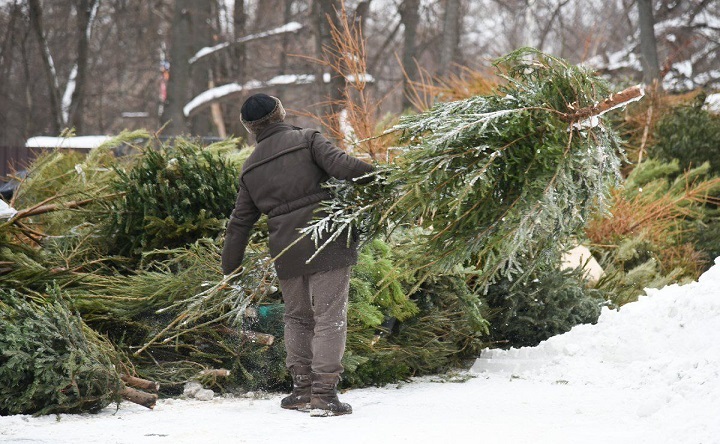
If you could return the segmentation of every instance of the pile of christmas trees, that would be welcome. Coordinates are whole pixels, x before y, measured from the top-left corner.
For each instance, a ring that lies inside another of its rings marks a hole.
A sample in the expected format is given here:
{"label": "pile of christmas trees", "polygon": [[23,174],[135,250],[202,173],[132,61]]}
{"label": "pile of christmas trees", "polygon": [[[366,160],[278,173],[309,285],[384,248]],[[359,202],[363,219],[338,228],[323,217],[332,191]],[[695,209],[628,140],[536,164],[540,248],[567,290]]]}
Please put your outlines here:
{"label": "pile of christmas trees", "polygon": [[[580,270],[560,270],[560,256],[594,217],[608,217],[612,187],[620,182],[621,144],[602,113],[639,95],[637,89],[610,99],[610,88],[591,73],[540,53],[524,49],[501,59],[497,65],[507,81],[493,94],[437,105],[426,113],[403,117],[391,131],[405,147],[393,163],[379,165],[370,184],[329,182],[334,199],[325,204],[326,215],[304,231],[317,239],[343,235],[351,225],[361,229],[365,242],[352,276],[344,385],[380,384],[463,366],[472,361],[484,346],[530,345],[582,323],[595,321],[607,297],[602,288],[590,289]],[[159,382],[163,393],[178,394],[186,382],[196,380],[214,389],[274,389],[288,386],[282,339],[282,299],[266,247],[267,227],[262,219],[254,233],[241,273],[223,278],[219,265],[225,223],[234,203],[237,175],[249,149],[237,150],[237,139],[206,146],[192,140],[159,141],[145,133],[128,133],[85,156],[69,152],[49,153],[36,161],[11,203],[20,212],[0,225],[0,345],[0,375],[16,383],[0,405],[0,413],[95,410],[120,397],[134,376]],[[22,375],[36,371],[35,386]],[[74,332],[59,342],[58,331]],[[54,393],[38,401],[35,393]],[[56,375],[44,374],[49,366],[57,370]]]}

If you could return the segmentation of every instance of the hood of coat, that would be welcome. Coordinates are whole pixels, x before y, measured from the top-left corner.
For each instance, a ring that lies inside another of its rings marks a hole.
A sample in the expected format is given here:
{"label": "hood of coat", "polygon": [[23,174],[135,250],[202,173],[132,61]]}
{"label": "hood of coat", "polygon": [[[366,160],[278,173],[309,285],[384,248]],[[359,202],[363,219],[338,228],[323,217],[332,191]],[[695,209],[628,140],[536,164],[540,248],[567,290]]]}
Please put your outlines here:
{"label": "hood of coat", "polygon": [[245,128],[251,133],[256,136],[269,126],[278,123],[283,122],[286,116],[286,112],[280,100],[274,97],[276,104],[275,109],[258,120],[248,121],[241,118],[241,121]]}

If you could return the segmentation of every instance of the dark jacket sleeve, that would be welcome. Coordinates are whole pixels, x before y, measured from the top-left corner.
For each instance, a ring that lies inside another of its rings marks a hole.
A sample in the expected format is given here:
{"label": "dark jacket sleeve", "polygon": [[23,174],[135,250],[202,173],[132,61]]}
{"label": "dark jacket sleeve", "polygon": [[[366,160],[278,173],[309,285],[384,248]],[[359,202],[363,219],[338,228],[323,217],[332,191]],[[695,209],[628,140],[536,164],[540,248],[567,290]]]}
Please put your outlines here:
{"label": "dark jacket sleeve", "polygon": [[[349,155],[335,146],[318,132],[314,132],[312,136],[310,147],[314,160],[329,176],[342,180],[346,180],[360,177],[374,170],[373,166]],[[358,181],[358,183],[367,183],[373,179],[368,178]]]}
{"label": "dark jacket sleeve", "polygon": [[222,254],[222,268],[223,274],[230,274],[241,265],[252,228],[259,218],[261,213],[252,200],[241,179],[235,206],[228,223]]}

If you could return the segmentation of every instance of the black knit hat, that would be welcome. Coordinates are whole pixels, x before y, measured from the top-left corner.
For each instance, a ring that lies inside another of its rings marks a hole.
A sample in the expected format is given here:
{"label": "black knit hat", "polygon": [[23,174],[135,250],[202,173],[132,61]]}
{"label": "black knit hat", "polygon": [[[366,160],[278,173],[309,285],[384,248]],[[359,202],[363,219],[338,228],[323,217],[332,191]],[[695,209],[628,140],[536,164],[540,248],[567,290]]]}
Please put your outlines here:
{"label": "black knit hat", "polygon": [[286,116],[285,110],[280,100],[275,97],[264,94],[255,94],[246,100],[241,109],[241,121],[247,130],[251,133],[256,135],[269,126],[276,123],[283,122]]}
{"label": "black knit hat", "polygon": [[276,99],[266,94],[259,93],[251,96],[246,100],[242,106],[241,111],[242,120],[250,122],[259,120],[272,112],[276,107],[278,103]]}

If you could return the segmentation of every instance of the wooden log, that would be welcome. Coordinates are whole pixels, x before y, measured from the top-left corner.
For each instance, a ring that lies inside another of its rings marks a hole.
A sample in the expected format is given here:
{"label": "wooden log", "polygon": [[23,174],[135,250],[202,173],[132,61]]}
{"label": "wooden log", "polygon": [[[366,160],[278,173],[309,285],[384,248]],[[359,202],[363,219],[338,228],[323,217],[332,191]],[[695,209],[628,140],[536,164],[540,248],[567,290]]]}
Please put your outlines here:
{"label": "wooden log", "polygon": [[207,369],[200,372],[199,375],[200,376],[227,377],[231,374],[230,370],[224,369]]}
{"label": "wooden log", "polygon": [[159,391],[159,383],[128,375],[121,375],[121,380],[128,386],[139,389],[156,393]]}
{"label": "wooden log", "polygon": [[571,109],[571,112],[562,114],[562,119],[569,122],[577,122],[595,116],[599,116],[615,108],[640,99],[644,96],[644,88],[640,85],[635,85],[612,95],[603,101],[593,106],[577,109]]}
{"label": "wooden log", "polygon": [[262,333],[260,333],[248,330],[244,330],[242,333],[242,338],[265,345],[269,346],[273,344],[275,339],[273,335]]}
{"label": "wooden log", "polygon": [[116,193],[114,194],[88,199],[72,201],[61,204],[51,204],[46,202],[59,198],[55,195],[32,207],[18,211],[9,221],[9,222],[13,223],[24,218],[56,211],[71,209],[77,209],[101,199],[107,199],[123,195],[125,193]]}
{"label": "wooden log", "polygon": [[215,329],[220,333],[229,336],[238,337],[265,345],[273,345],[275,337],[273,335],[246,330],[239,331],[225,326],[220,326]]}
{"label": "wooden log", "polygon": [[134,403],[141,405],[150,409],[153,409],[156,404],[158,398],[157,394],[152,394],[148,393],[126,386],[119,393],[123,399],[127,400]]}

